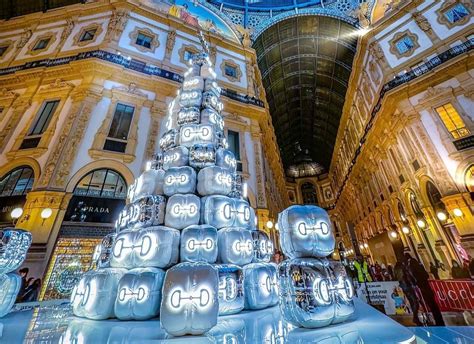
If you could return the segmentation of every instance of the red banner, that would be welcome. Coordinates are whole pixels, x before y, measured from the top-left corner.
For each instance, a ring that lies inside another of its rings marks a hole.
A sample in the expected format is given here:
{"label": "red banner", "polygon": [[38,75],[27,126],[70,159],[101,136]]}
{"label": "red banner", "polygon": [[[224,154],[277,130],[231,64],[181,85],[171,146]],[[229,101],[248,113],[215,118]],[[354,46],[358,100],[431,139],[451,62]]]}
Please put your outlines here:
{"label": "red banner", "polygon": [[470,280],[430,280],[429,282],[431,287],[435,294],[436,299],[441,311],[452,311],[456,312],[469,311],[474,311],[474,281]]}

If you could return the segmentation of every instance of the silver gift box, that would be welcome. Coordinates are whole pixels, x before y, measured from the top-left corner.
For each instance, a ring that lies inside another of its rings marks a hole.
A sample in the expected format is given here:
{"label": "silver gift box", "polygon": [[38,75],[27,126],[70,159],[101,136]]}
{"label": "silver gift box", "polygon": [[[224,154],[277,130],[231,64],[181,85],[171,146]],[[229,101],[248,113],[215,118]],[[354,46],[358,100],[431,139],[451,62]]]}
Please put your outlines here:
{"label": "silver gift box", "polygon": [[253,250],[254,254],[253,261],[251,262],[269,262],[274,254],[274,247],[273,243],[269,238],[267,234],[261,231],[252,231],[252,235],[254,248]]}
{"label": "silver gift box", "polygon": [[199,172],[197,179],[197,189],[198,193],[202,196],[215,195],[228,195],[232,190],[233,174],[226,169],[218,166],[212,166],[201,169]]}
{"label": "silver gift box", "polygon": [[219,97],[221,93],[221,89],[218,85],[217,81],[216,80],[211,78],[207,78],[204,83],[204,91],[207,92],[212,92],[215,96]]}
{"label": "silver gift box", "polygon": [[173,167],[180,167],[188,165],[189,161],[189,151],[187,147],[181,146],[177,146],[166,151],[163,155],[163,169],[166,170]]}
{"label": "silver gift box", "polygon": [[136,180],[133,195],[130,199],[131,203],[132,202],[141,197],[153,195],[163,195],[163,183],[164,179],[165,171],[161,169],[150,169],[143,172]]}
{"label": "silver gift box", "polygon": [[177,263],[179,255],[179,249],[180,233],[175,229],[162,226],[144,228],[138,231],[123,231],[118,234],[114,242],[110,264],[113,267],[127,268],[128,269],[139,267],[152,267],[165,268]]}
{"label": "silver gift box", "polygon": [[200,214],[201,202],[199,197],[193,194],[177,194],[170,197],[167,202],[165,218],[165,225],[169,227],[175,228],[180,230],[192,225],[198,225],[200,222]]}
{"label": "silver gift box", "polygon": [[270,263],[252,263],[244,267],[244,284],[245,306],[246,309],[261,309],[276,305],[278,302],[278,292],[277,269],[275,265]]}
{"label": "silver gift box", "polygon": [[218,96],[212,91],[207,91],[203,93],[202,94],[202,107],[205,108],[211,108],[218,112],[222,111],[223,107],[223,105]]}
{"label": "silver gift box", "polygon": [[202,92],[204,89],[204,81],[203,77],[199,76],[193,76],[195,77],[190,77],[186,78],[182,85],[182,89],[185,91],[198,91]]}
{"label": "silver gift box", "polygon": [[178,131],[175,129],[171,129],[166,132],[162,136],[159,141],[159,146],[162,151],[165,152],[168,150],[177,146],[178,136]]}
{"label": "silver gift box", "polygon": [[71,295],[71,304],[74,315],[95,320],[101,320],[114,317],[114,306],[117,294],[117,289],[119,281],[126,271],[125,269],[108,268],[99,270],[91,270],[85,273],[77,285],[75,286]]}
{"label": "silver gift box", "polygon": [[126,208],[132,213],[125,219],[129,219],[125,226],[129,229],[136,229],[153,226],[161,225],[164,223],[164,219],[166,200],[164,196],[146,196],[139,198],[132,203]]}
{"label": "silver gift box", "polygon": [[14,304],[20,290],[21,286],[21,277],[15,273],[10,273],[6,274],[0,274],[0,319],[4,316],[9,313]]}
{"label": "silver gift box", "polygon": [[200,123],[203,124],[208,124],[213,125],[221,131],[225,130],[224,129],[224,120],[222,116],[215,110],[211,108],[203,108],[205,109],[201,110],[200,117]]}
{"label": "silver gift box", "polygon": [[114,307],[115,316],[121,320],[146,320],[158,316],[161,299],[161,291],[164,279],[165,272],[157,268],[136,268],[125,273],[120,280],[118,285],[117,298]]}
{"label": "silver gift box", "polygon": [[219,277],[219,287],[218,291],[219,295],[219,315],[225,315],[238,313],[244,309],[244,304],[243,271],[239,266],[230,264],[222,264],[217,266]]}
{"label": "silver gift box", "polygon": [[229,172],[234,173],[236,172],[237,162],[235,158],[235,156],[233,152],[227,149],[221,148],[219,148],[216,153],[216,165],[227,169]]}
{"label": "silver gift box", "polygon": [[27,252],[32,242],[32,236],[30,232],[21,229],[11,228],[8,227],[0,230],[0,274],[3,274],[17,270],[22,264],[26,257]]}
{"label": "silver gift box", "polygon": [[181,125],[188,124],[199,124],[200,120],[200,111],[199,107],[189,107],[185,108],[181,108],[178,112],[177,115],[177,124],[181,126]]}
{"label": "silver gift box", "polygon": [[197,90],[194,90],[190,91],[181,91],[178,97],[178,104],[182,107],[200,107],[203,99],[203,94],[201,91]]}
{"label": "silver gift box", "polygon": [[110,267],[110,260],[112,255],[112,251],[113,245],[116,235],[116,233],[110,233],[105,236],[102,240],[100,245],[99,246],[99,250],[97,260],[97,267],[100,268],[106,268]]}
{"label": "silver gift box", "polygon": [[216,269],[210,265],[205,263],[181,263],[167,270],[164,282],[160,314],[161,325],[168,333],[174,336],[182,336],[187,334],[198,335],[205,333],[217,324],[219,306],[218,297],[218,274]]}
{"label": "silver gift box", "polygon": [[295,326],[311,328],[321,327],[347,320],[354,313],[353,297],[355,293],[350,280],[346,275],[344,268],[339,262],[329,261],[323,258],[297,258],[283,261],[279,266],[280,306],[283,318]]}
{"label": "silver gift box", "polygon": [[199,262],[214,263],[216,262],[218,250],[217,245],[217,229],[208,225],[194,225],[184,228],[181,233],[180,258],[180,262]]}
{"label": "silver gift box", "polygon": [[196,189],[196,174],[195,170],[191,167],[187,166],[181,167],[174,167],[167,170],[164,179],[163,191],[166,196],[171,196],[177,194],[183,194],[194,193]]}
{"label": "silver gift box", "polygon": [[186,124],[181,127],[179,133],[179,142],[180,144],[189,148],[190,147],[197,144],[217,144],[219,137],[220,132],[216,130],[215,126],[208,124]]}
{"label": "silver gift box", "polygon": [[281,212],[278,217],[278,222],[280,230],[280,237],[282,250],[285,255],[291,258],[306,257],[325,257],[333,253],[335,244],[335,239],[328,213],[323,209],[316,206],[308,206],[294,205]]}
{"label": "silver gift box", "polygon": [[218,259],[220,263],[227,264],[233,264],[241,266],[251,263],[253,256],[253,245],[251,232],[245,229],[236,227],[229,228],[223,228],[218,231]]}
{"label": "silver gift box", "polygon": [[253,230],[255,227],[255,212],[248,202],[242,199],[236,199],[225,196],[217,195],[203,197],[201,200],[202,206],[202,222],[213,226],[219,229],[226,227],[238,227]]}
{"label": "silver gift box", "polygon": [[215,165],[216,161],[216,149],[214,144],[197,144],[192,146],[189,150],[189,166],[199,169]]}

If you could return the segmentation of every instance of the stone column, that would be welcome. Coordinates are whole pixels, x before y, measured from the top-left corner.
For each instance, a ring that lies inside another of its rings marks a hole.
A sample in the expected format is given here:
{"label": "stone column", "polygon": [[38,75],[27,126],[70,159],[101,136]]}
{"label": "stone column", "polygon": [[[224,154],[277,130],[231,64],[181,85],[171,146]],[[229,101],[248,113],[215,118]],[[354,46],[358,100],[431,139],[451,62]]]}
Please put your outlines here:
{"label": "stone column", "polygon": [[[442,200],[445,205],[448,212],[461,238],[461,244],[464,249],[472,256],[474,256],[474,217],[465,199],[469,199],[470,195],[466,193],[460,193],[444,197]],[[457,216],[454,212],[458,213],[460,209],[461,213],[457,214],[462,216]]]}
{"label": "stone column", "polygon": [[5,126],[0,132],[0,152],[3,152],[5,148],[13,133],[17,127],[22,117],[27,110],[31,106],[32,102],[30,97],[20,97],[16,99],[12,105],[12,113]]}

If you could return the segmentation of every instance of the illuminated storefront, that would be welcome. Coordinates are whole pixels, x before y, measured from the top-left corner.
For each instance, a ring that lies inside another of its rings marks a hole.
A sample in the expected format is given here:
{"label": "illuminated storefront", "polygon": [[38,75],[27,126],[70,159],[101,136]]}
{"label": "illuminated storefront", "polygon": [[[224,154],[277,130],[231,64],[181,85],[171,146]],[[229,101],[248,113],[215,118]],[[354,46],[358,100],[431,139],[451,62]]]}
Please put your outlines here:
{"label": "illuminated storefront", "polygon": [[108,169],[99,169],[89,173],[79,181],[74,190],[74,194],[70,201],[58,235],[55,248],[50,260],[40,298],[45,300],[54,299],[68,298],[74,286],[83,273],[91,267],[92,255],[96,246],[106,234],[114,231],[114,222],[125,203],[127,186],[123,177],[115,171]]}

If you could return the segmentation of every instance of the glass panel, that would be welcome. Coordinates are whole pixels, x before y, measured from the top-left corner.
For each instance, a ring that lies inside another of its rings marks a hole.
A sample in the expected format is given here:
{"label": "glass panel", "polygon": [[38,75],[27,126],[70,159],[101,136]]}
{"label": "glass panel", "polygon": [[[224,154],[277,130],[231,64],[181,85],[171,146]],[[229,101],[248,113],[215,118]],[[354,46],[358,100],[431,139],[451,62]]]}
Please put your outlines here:
{"label": "glass panel", "polygon": [[9,46],[1,46],[0,49],[0,57],[2,57],[6,51],[8,47]]}
{"label": "glass panel", "polygon": [[316,190],[313,184],[311,183],[305,183],[301,186],[301,190],[304,204],[318,204]]}
{"label": "glass panel", "polygon": [[114,116],[111,124],[108,137],[123,140],[127,140],[129,130],[134,111],[134,107],[121,104],[117,104]]}
{"label": "glass panel", "polygon": [[225,73],[226,75],[231,77],[235,77],[237,76],[237,72],[235,67],[229,65],[225,65]]}
{"label": "glass panel", "polygon": [[136,40],[136,44],[147,48],[151,48],[151,43],[153,39],[153,37],[140,33],[139,33]]}
{"label": "glass panel", "polygon": [[94,170],[87,195],[88,196],[100,197],[102,189],[106,175],[107,170],[96,170],[95,172]]}
{"label": "glass panel", "polygon": [[115,191],[116,185],[118,181],[118,175],[112,171],[109,170],[106,176],[102,192],[101,197],[113,198],[115,194]]}
{"label": "glass panel", "polygon": [[400,38],[395,44],[400,54],[402,54],[407,52],[414,48],[414,44],[411,38],[407,36],[403,36],[405,37]]}
{"label": "glass panel", "polygon": [[85,31],[82,36],[80,40],[81,41],[89,41],[93,39],[97,30],[95,27],[94,29],[90,29]]}
{"label": "glass panel", "polygon": [[236,160],[240,161],[240,143],[239,134],[240,133],[229,130],[228,133],[228,140],[229,150],[230,150],[234,153]]}
{"label": "glass panel", "polygon": [[439,116],[448,130],[455,139],[458,139],[469,135],[470,131],[466,127],[464,122],[459,114],[451,103],[449,103],[435,109]]}
{"label": "glass panel", "polygon": [[47,101],[44,105],[33,127],[32,127],[29,135],[41,135],[46,129],[49,124],[50,120],[60,101],[56,100],[54,101]]}
{"label": "glass panel", "polygon": [[445,17],[450,21],[448,22],[454,23],[469,15],[469,11],[466,8],[462,3],[458,3],[444,13]]}
{"label": "glass panel", "polygon": [[188,61],[193,57],[194,53],[188,50],[185,50],[185,51],[183,55],[183,59],[186,61]]}
{"label": "glass panel", "polygon": [[80,196],[85,196],[105,198],[115,198],[124,199],[126,198],[127,186],[121,175],[114,171],[109,169],[103,169],[99,170],[96,170],[88,174],[81,179],[74,190],[74,194]]}
{"label": "glass panel", "polygon": [[42,39],[38,41],[33,49],[34,50],[41,50],[46,48],[50,40],[50,38],[46,38],[48,39]]}
{"label": "glass panel", "polygon": [[28,167],[21,167],[12,171],[3,177],[0,181],[0,196],[12,196],[23,195],[30,191],[32,187],[34,181],[34,177],[33,170]]}

